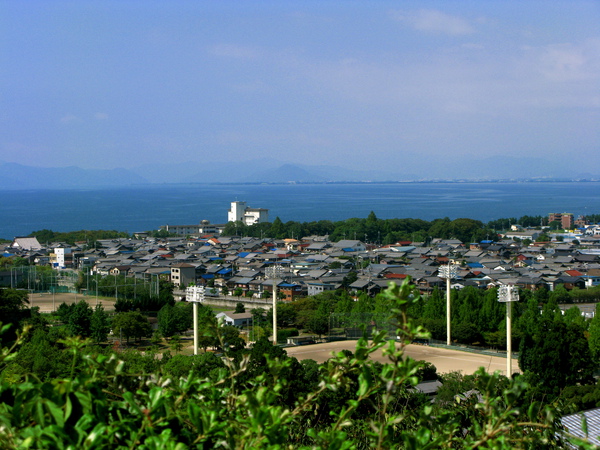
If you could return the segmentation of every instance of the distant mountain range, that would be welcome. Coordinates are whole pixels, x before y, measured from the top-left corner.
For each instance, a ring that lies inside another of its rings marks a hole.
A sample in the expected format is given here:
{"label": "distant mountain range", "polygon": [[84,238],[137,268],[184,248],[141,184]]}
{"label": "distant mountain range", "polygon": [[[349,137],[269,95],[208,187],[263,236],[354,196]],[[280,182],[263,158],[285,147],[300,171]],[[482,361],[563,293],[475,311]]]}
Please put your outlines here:
{"label": "distant mountain range", "polygon": [[0,168],[0,189],[68,189],[102,187],[117,187],[148,182],[145,178],[131,171],[119,168],[110,170],[94,169],[83,169],[75,166],[46,168],[27,166],[15,163],[1,163]]}
{"label": "distant mountain range", "polygon": [[203,163],[198,162],[146,165],[131,169],[118,168],[110,170],[96,169],[83,169],[75,166],[46,168],[28,166],[15,163],[0,163],[0,189],[63,189],[120,187],[136,185],[174,183],[312,183],[335,182],[462,181],[533,180],[559,181],[572,180],[600,180],[599,174],[580,173],[539,158],[488,158],[470,160],[458,163],[439,161],[435,164],[425,163],[419,171],[415,163],[393,170],[386,166],[380,170],[354,170],[328,165],[314,166],[264,159]]}

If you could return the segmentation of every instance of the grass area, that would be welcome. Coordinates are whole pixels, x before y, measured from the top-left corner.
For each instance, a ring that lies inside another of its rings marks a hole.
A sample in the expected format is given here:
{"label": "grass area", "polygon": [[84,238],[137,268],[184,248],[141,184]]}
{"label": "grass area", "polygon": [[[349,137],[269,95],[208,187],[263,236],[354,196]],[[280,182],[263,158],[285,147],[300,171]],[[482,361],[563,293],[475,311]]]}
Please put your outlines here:
{"label": "grass area", "polygon": [[231,311],[233,311],[235,308],[228,307],[224,306],[208,305],[212,310],[215,314],[222,312]]}

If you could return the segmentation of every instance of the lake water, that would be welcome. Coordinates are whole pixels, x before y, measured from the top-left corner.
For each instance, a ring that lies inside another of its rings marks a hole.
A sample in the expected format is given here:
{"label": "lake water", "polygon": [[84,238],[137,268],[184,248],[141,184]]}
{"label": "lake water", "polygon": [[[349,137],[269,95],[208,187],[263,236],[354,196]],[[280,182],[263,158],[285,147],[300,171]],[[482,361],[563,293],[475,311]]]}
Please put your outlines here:
{"label": "lake water", "polygon": [[344,184],[248,185],[153,185],[114,189],[78,190],[37,190],[0,192],[0,237],[10,239],[43,229],[58,231],[71,231],[85,229],[112,229],[131,232],[152,230],[166,224],[177,225],[198,224],[203,218],[217,224],[227,222],[227,212],[232,201],[246,201],[249,207],[268,208],[270,221],[278,217],[283,221],[293,221],[342,220],[353,217],[366,218],[371,210],[380,218],[416,218],[428,220],[445,217],[452,219],[467,217],[485,222],[501,218],[543,215],[553,212],[569,212],[577,215],[600,214],[600,182],[532,182],[528,183],[392,183]]}

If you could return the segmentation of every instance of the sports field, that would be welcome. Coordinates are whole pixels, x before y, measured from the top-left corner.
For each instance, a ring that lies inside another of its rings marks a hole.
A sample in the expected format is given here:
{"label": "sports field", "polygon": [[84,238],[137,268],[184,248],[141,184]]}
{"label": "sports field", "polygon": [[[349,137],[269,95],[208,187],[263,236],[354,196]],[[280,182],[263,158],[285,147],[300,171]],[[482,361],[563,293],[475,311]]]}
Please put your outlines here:
{"label": "sports field", "polygon": [[[423,345],[412,344],[407,346],[405,354],[416,360],[422,360],[432,363],[437,369],[437,373],[446,373],[454,371],[460,371],[464,374],[473,374],[479,367],[483,367],[490,373],[498,371],[505,375],[507,362],[505,357],[467,352]],[[293,356],[300,360],[305,359],[312,359],[320,363],[330,358],[333,354],[346,349],[353,351],[357,341],[338,341],[326,343],[285,348],[289,356]],[[381,351],[376,351],[372,358],[377,361],[386,362],[387,358],[383,356]],[[513,359],[512,366],[512,372],[520,372],[517,359]]]}
{"label": "sports field", "polygon": [[[435,365],[439,374],[455,371],[460,371],[466,374],[473,374],[479,367],[483,367],[489,372],[499,371],[504,375],[506,371],[506,359],[501,356],[493,356],[424,345],[411,344],[407,346],[405,354],[416,360],[425,360]],[[106,311],[114,310],[115,299],[83,295],[66,293],[54,294],[49,293],[29,295],[30,306],[39,307],[41,312],[49,313],[55,310],[63,302],[70,304],[83,300],[87,302],[93,307],[100,302]],[[312,359],[320,363],[324,362],[334,354],[346,349],[354,352],[356,341],[350,340],[291,347],[284,348],[289,356],[293,356],[300,360],[305,359]],[[381,351],[376,351],[372,358],[377,361],[386,362],[387,358],[383,356]],[[513,359],[512,372],[520,372],[517,359]]]}
{"label": "sports field", "polygon": [[50,293],[36,293],[34,294],[29,294],[30,307],[39,307],[41,313],[49,313],[54,311],[58,308],[60,304],[64,302],[68,304],[76,303],[82,300],[86,301],[90,306],[95,307],[96,303],[101,303],[105,310],[110,311],[114,310],[115,298],[109,298],[90,296],[85,296],[81,294],[63,293],[58,293],[54,294]]}

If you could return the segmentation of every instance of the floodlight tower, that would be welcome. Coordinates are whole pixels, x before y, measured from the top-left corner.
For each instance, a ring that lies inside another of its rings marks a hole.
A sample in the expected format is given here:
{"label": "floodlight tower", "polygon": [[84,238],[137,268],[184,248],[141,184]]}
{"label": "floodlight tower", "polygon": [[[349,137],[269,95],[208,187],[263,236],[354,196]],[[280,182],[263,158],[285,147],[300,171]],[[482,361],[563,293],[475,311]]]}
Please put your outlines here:
{"label": "floodlight tower", "polygon": [[273,316],[273,345],[277,345],[277,282],[282,276],[284,269],[280,264],[274,264],[273,266],[266,268],[266,276],[272,280],[273,300],[272,298],[273,304],[272,308]]}
{"label": "floodlight tower", "polygon": [[511,377],[512,373],[512,331],[511,327],[512,311],[512,302],[519,301],[519,294],[518,287],[511,285],[500,285],[498,291],[498,301],[506,304],[506,314],[507,336],[507,377]]}
{"label": "floodlight tower", "polygon": [[447,345],[450,346],[451,344],[451,280],[457,277],[458,273],[458,268],[455,264],[449,264],[445,266],[441,266],[439,269],[439,278],[446,278],[446,298],[447,320]]}
{"label": "floodlight tower", "polygon": [[203,286],[190,286],[186,288],[186,301],[193,303],[193,316],[194,338],[194,355],[198,355],[198,303],[203,303],[205,296],[205,291]]}

